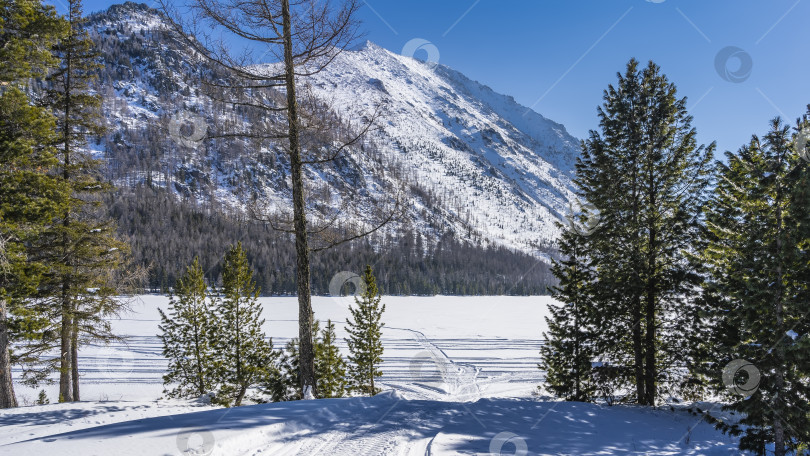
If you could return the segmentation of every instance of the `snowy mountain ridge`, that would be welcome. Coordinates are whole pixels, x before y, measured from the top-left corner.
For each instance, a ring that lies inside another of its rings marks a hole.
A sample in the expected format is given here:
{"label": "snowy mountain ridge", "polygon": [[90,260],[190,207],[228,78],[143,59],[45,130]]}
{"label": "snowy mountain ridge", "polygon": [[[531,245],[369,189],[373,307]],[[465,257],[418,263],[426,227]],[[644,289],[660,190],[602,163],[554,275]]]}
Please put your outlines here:
{"label": "snowy mountain ridge", "polygon": [[579,141],[567,133],[564,127],[519,104],[511,97],[502,95],[446,66],[427,63],[393,53],[368,41],[358,49],[341,53],[326,70],[315,75],[310,83],[316,93],[331,103],[336,111],[358,118],[372,108],[373,100],[379,100],[387,107],[382,129],[374,137],[375,142],[387,153],[400,158],[419,184],[456,201],[454,213],[491,242],[523,250],[529,249],[539,240],[552,240],[558,234],[553,222],[564,216],[574,195],[572,181],[574,164],[579,151]]}
{"label": "snowy mountain ridge", "polygon": [[[559,235],[555,223],[566,214],[575,193],[571,179],[580,144],[564,127],[444,65],[433,65],[398,55],[369,42],[340,54],[324,71],[302,82],[339,117],[355,122],[381,102],[386,109],[378,129],[366,138],[362,147],[350,149],[346,157],[332,165],[310,167],[307,174],[308,188],[329,195],[362,195],[367,206],[401,193],[408,210],[400,229],[418,233],[430,239],[450,232],[459,239],[487,246],[501,246],[537,255]],[[219,107],[195,87],[194,79],[213,68],[200,68],[182,39],[174,34],[162,14],[144,5],[127,3],[90,16],[90,34],[98,43],[106,66],[102,78],[111,78],[115,90],[105,94],[105,112],[111,131],[95,148],[109,161],[112,176],[118,183],[159,185],[210,206],[239,211],[243,208],[245,189],[270,201],[273,207],[289,207],[289,163],[282,145],[264,144],[258,147],[246,141],[205,141],[204,147],[188,148],[169,142],[165,130],[179,111],[203,117],[209,125],[246,124],[256,121]],[[323,207],[311,206],[316,218]]]}

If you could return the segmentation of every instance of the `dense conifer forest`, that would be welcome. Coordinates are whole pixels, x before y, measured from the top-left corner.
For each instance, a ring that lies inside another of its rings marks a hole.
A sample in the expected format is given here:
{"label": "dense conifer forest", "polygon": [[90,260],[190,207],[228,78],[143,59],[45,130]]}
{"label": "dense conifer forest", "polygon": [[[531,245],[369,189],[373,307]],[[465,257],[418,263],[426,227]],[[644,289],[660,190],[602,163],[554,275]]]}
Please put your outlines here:
{"label": "dense conifer forest", "polygon": [[[155,292],[168,291],[188,264],[198,255],[207,280],[214,285],[221,280],[221,253],[231,244],[241,240],[256,271],[255,279],[263,295],[293,294],[295,290],[295,267],[294,246],[289,237],[263,224],[241,217],[229,215],[178,200],[164,190],[141,186],[119,191],[109,199],[110,215],[118,224],[121,233],[128,237],[132,246],[134,261],[150,268],[146,287]],[[409,295],[458,294],[509,294],[513,295],[546,294],[546,285],[554,282],[548,264],[529,255],[502,248],[486,248],[458,242],[450,232],[438,239],[426,239],[409,231],[400,240],[389,236],[379,236],[348,244],[313,255],[312,271],[312,287],[315,294],[328,294],[329,281],[338,271],[361,271],[366,264],[375,265],[380,288],[387,294]]]}

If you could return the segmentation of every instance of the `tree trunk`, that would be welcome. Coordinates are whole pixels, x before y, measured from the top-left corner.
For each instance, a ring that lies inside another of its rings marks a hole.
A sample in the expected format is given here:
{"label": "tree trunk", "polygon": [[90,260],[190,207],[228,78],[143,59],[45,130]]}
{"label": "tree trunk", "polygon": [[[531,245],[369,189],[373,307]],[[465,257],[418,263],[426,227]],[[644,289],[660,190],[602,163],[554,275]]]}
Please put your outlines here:
{"label": "tree trunk", "polygon": [[637,400],[639,404],[646,405],[646,400],[644,372],[644,367],[643,344],[641,328],[642,318],[640,296],[634,296],[632,304],[632,318],[634,322],[632,329],[632,339],[634,354],[634,373],[636,386]]}
{"label": "tree trunk", "polygon": [[317,398],[317,391],[312,334],[312,313],[310,283],[310,270],[302,170],[301,149],[299,138],[299,131],[292,43],[291,19],[290,15],[289,0],[282,0],[282,11],[284,42],[284,56],[289,137],[294,218],[295,241],[297,260],[297,289],[299,308],[299,345],[301,393],[303,399],[310,394]]}
{"label": "tree trunk", "polygon": [[62,286],[62,300],[61,307],[62,317],[60,329],[60,337],[61,341],[60,350],[60,377],[59,402],[73,402],[71,375],[72,370],[71,365],[71,357],[72,353],[71,344],[71,330],[70,301],[67,288],[69,288],[65,279]]}
{"label": "tree trunk", "polygon": [[[781,366],[785,366],[784,349],[779,338],[774,351],[776,369],[774,369],[774,399],[773,410],[774,456],[785,456],[786,452],[785,445],[784,427],[782,421],[784,378]],[[776,213],[776,224],[777,228],[776,239],[776,290],[777,294],[775,308],[776,329],[773,333],[778,336],[785,334],[783,310],[783,270],[782,263],[784,257],[782,235],[783,237],[782,194],[781,186],[777,180]]]}
{"label": "tree trunk", "polygon": [[0,299],[0,409],[17,407],[17,402],[14,392],[11,371],[10,346],[9,328],[7,322],[7,305],[5,300]]}
{"label": "tree trunk", "polygon": [[655,308],[655,284],[654,279],[650,279],[651,281],[648,285],[648,291],[645,314],[646,323],[645,334],[645,345],[644,349],[645,353],[645,381],[646,405],[655,405],[657,393],[656,376],[656,334],[655,319],[656,315]]}
{"label": "tree trunk", "polygon": [[[61,276],[62,280],[62,318],[60,332],[61,339],[60,382],[60,402],[71,402],[75,400],[73,386],[79,379],[72,379],[75,361],[73,357],[74,353],[72,345],[72,330],[73,322],[72,301],[70,295],[71,277],[66,274]],[[70,188],[71,144],[71,116],[72,106],[71,91],[72,53],[69,47],[64,58],[65,63],[64,96],[64,122],[62,134],[64,157],[62,175],[64,181]],[[70,258],[70,245],[71,240],[68,232],[71,225],[71,217],[70,208],[66,208],[62,224],[65,231],[62,235],[62,243],[64,266],[69,268],[71,263]],[[73,33],[71,22],[69,34]],[[69,15],[73,12],[69,9]]]}
{"label": "tree trunk", "polygon": [[78,318],[74,312],[73,321],[71,328],[71,363],[73,395],[72,400],[75,401],[80,401],[79,383],[78,360]]}
{"label": "tree trunk", "polygon": [[[645,381],[646,405],[654,406],[657,394],[656,376],[657,378],[656,365],[656,319],[657,285],[656,273],[657,232],[655,227],[651,226],[649,232],[649,242],[647,258],[647,273],[646,296],[645,310],[644,315],[646,324],[644,337],[645,337]],[[656,203],[654,196],[652,197],[650,207],[655,207]],[[652,181],[649,186],[652,188]]]}
{"label": "tree trunk", "polygon": [[[575,333],[574,350],[574,362],[575,384],[574,401],[583,401],[581,390],[580,379],[582,374],[579,370],[580,364],[580,356],[579,351],[581,342],[580,333],[580,317],[579,313],[580,309],[578,303],[579,297],[573,302],[574,308],[574,315],[575,319],[574,326]],[[576,268],[575,273],[576,275]]]}
{"label": "tree trunk", "polygon": [[240,387],[239,391],[234,403],[234,406],[241,406],[242,401],[246,393],[247,385],[247,384],[242,383]]}
{"label": "tree trunk", "polygon": [[[640,275],[642,260],[641,250],[640,219],[641,212],[639,198],[640,180],[637,161],[638,157],[638,151],[632,151],[631,193],[632,201],[632,233],[631,237],[633,248],[631,265],[633,269],[632,273],[633,283],[630,289],[632,293],[632,302],[631,317],[633,322],[632,333],[632,338],[634,357],[634,373],[636,386],[637,402],[642,405],[646,405],[646,397],[644,373],[644,362],[642,324],[641,279]],[[641,142],[637,138],[636,143]]]}
{"label": "tree trunk", "polygon": [[194,337],[194,350],[196,369],[196,384],[199,396],[201,397],[207,393],[205,385],[200,346],[201,342],[200,340],[198,316],[195,316],[194,325],[195,325],[193,337]]}

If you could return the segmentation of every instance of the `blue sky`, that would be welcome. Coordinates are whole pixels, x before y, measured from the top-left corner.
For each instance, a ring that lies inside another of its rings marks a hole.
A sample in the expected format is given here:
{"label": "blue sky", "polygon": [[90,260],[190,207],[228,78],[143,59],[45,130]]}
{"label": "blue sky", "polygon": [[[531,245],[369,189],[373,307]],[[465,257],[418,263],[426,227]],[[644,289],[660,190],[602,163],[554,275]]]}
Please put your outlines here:
{"label": "blue sky", "polygon": [[[410,1],[366,0],[360,13],[366,38],[397,53],[412,39],[428,40],[438,52],[438,61],[456,69],[556,121],[563,123],[573,135],[582,138],[597,126],[596,107],[600,104],[603,90],[612,83],[631,57],[655,61],[678,87],[680,95],[688,97],[688,106],[702,142],[718,141],[718,151],[735,150],[756,133],[763,134],[771,117],[782,116],[792,124],[810,102],[810,45],[810,0],[533,0],[515,1],[493,0],[414,0]],[[85,1],[86,12],[102,9],[114,2]],[[421,47],[414,56],[425,59],[430,45]]]}

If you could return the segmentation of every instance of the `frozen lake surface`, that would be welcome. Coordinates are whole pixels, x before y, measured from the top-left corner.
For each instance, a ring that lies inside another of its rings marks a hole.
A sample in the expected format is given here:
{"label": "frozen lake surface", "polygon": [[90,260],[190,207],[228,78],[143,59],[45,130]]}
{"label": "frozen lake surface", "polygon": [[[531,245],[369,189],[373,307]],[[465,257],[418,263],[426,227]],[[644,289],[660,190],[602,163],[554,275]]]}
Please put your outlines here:
{"label": "frozen lake surface", "polygon": [[[645,454],[738,455],[736,439],[723,435],[682,407],[657,409],[559,402],[535,394],[544,374],[537,366],[550,297],[385,297],[383,376],[379,382],[386,391],[376,397],[287,402],[222,409],[190,401],[160,400],[165,366],[158,334],[158,307],[166,309],[168,297],[147,295],[133,302],[132,311],[113,322],[116,332],[127,337],[125,343],[81,350],[82,403],[29,406],[0,412],[0,454],[29,455],[55,454],[144,455],[412,455],[464,454],[581,455]],[[278,348],[297,335],[297,299],[293,297],[262,298],[266,333]],[[343,327],[352,298],[313,297],[315,318],[336,323],[341,350],[346,354]],[[16,385],[20,402],[32,403],[39,390]],[[52,402],[56,396],[56,385],[44,388]]]}

